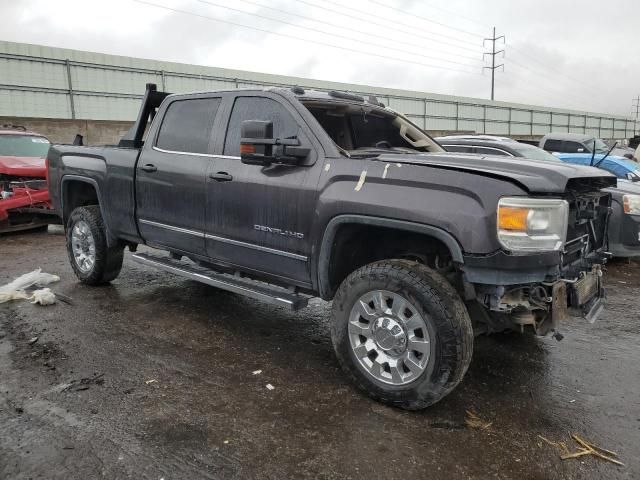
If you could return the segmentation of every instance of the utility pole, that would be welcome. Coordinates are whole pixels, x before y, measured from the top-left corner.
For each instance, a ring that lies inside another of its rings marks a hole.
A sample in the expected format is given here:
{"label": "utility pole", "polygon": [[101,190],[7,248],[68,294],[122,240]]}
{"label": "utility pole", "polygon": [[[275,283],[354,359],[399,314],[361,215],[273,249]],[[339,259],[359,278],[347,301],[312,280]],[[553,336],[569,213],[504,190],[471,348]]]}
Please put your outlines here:
{"label": "utility pole", "polygon": [[497,28],[493,27],[493,34],[491,38],[485,38],[483,41],[483,47],[486,43],[486,41],[492,41],[492,48],[491,52],[487,52],[483,53],[483,60],[485,55],[491,55],[491,67],[487,66],[483,67],[483,69],[491,69],[491,100],[494,100],[495,84],[495,69],[502,67],[504,72],[504,64],[496,65],[495,60],[497,54],[505,52],[503,49],[496,51],[496,42],[502,38],[503,46],[506,39],[504,35],[496,37],[496,29]]}
{"label": "utility pole", "polygon": [[[634,130],[634,135],[636,134],[635,129],[637,128],[637,124],[639,119],[640,111],[640,95],[638,95],[634,101],[635,103],[631,106],[635,107],[635,111]],[[637,133],[640,134],[640,131]]]}

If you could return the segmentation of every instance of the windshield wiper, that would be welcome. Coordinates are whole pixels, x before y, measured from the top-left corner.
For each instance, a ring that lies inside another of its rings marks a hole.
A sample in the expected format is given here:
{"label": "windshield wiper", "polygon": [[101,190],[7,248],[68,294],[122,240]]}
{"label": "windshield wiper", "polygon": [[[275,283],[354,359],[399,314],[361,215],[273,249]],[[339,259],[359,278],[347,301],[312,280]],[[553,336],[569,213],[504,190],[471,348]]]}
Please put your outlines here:
{"label": "windshield wiper", "polygon": [[348,158],[351,158],[351,154],[346,150],[334,142],[334,144],[340,153],[344,156]]}
{"label": "windshield wiper", "polygon": [[617,145],[617,141],[615,141],[614,144],[607,152],[603,157],[603,158],[599,160],[597,164],[593,165],[596,167],[598,167],[607,157],[616,146]]}

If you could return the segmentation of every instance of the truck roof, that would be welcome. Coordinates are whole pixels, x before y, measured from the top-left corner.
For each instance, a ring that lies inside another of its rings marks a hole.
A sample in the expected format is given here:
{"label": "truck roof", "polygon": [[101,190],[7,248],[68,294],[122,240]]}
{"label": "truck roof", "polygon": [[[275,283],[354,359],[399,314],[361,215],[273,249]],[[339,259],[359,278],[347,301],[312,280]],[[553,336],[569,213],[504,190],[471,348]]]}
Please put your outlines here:
{"label": "truck roof", "polygon": [[580,142],[591,139],[595,136],[586,134],[578,133],[572,133],[560,132],[556,133],[552,132],[547,134],[542,138],[545,139],[550,138],[560,140],[571,140]]}
{"label": "truck roof", "polygon": [[327,91],[314,90],[296,86],[288,88],[284,87],[268,86],[267,87],[223,89],[219,90],[200,91],[176,94],[170,96],[186,96],[198,94],[213,93],[223,93],[252,92],[260,91],[265,92],[277,92],[289,95],[293,94],[302,101],[306,100],[329,101],[344,101],[354,103],[360,103],[383,108],[387,107],[382,103],[373,95],[364,96],[357,93],[333,90]]}

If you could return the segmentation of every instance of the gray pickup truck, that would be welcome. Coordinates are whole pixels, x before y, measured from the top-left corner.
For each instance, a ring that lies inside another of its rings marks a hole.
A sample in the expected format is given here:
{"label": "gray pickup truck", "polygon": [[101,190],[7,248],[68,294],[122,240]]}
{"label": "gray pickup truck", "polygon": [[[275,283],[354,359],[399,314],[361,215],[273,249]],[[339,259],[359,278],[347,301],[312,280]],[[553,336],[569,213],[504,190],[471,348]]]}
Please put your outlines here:
{"label": "gray pickup truck", "polygon": [[[557,330],[568,314],[575,313],[593,321],[603,307],[602,266],[607,257],[605,240],[611,198],[600,190],[616,184],[615,177],[593,168],[487,156],[478,158],[444,152],[440,145],[404,116],[383,105],[375,98],[334,91],[326,93],[295,88],[273,88],[170,95],[148,85],[138,120],[116,147],[53,146],[47,158],[50,196],[65,225],[70,262],[78,278],[90,286],[115,280],[122,268],[124,248],[130,249],[134,261],[291,309],[303,308],[311,296],[333,301],[331,335],[337,357],[348,376],[374,399],[407,409],[425,408],[443,398],[461,381],[472,359],[474,334],[514,329],[544,334]],[[141,243],[163,252],[135,252]]]}

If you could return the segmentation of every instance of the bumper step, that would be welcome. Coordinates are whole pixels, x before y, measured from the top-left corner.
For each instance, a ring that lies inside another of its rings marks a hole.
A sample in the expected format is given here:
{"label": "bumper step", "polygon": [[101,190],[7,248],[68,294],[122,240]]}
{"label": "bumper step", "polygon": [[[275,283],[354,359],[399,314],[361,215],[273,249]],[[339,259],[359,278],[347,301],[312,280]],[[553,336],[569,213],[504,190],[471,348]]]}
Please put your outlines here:
{"label": "bumper step", "polygon": [[252,298],[274,305],[286,307],[292,310],[296,310],[306,307],[308,302],[308,297],[294,293],[284,288],[258,281],[222,273],[191,263],[166,257],[156,256],[138,252],[131,257],[135,262],[162,270],[215,287]]}

